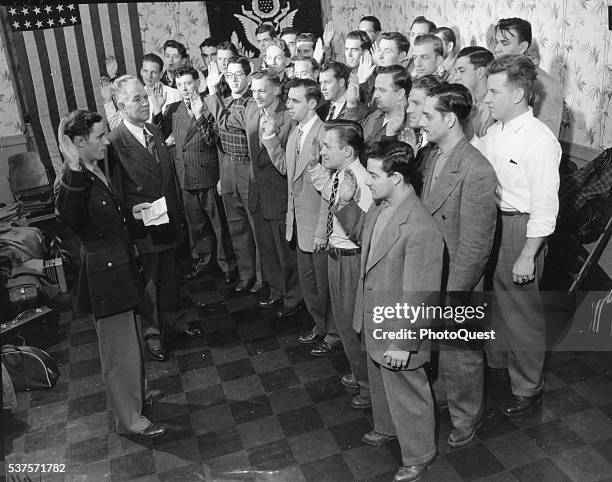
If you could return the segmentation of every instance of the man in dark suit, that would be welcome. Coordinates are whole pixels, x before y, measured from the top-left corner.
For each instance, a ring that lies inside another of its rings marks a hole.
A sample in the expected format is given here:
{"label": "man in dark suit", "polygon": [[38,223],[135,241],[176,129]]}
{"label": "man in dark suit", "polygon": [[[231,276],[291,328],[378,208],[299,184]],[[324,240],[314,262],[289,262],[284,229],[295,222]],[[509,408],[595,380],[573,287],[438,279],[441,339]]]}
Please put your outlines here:
{"label": "man in dark suit", "polygon": [[[427,210],[433,217],[444,238],[445,244],[445,266],[443,284],[447,297],[445,302],[451,306],[468,306],[483,301],[475,299],[474,292],[482,290],[484,273],[493,243],[497,214],[495,198],[496,177],[494,169],[488,161],[465,137],[462,124],[467,120],[472,109],[472,97],[468,88],[459,84],[446,84],[432,89],[425,100],[420,125],[423,131],[435,146],[426,160],[424,186],[421,198]],[[447,400],[454,429],[446,441],[455,448],[469,443],[475,435],[484,411],[484,363],[481,346],[454,342],[452,346],[441,344],[439,354],[438,379],[434,386],[438,402]]]}
{"label": "man in dark suit", "polygon": [[276,313],[282,317],[285,312],[293,310],[302,300],[298,279],[295,246],[285,240],[285,221],[287,210],[287,178],[281,173],[282,168],[274,164],[262,142],[263,132],[268,119],[273,117],[281,147],[285,148],[288,136],[293,126],[285,105],[279,98],[281,89],[279,77],[272,72],[257,72],[252,77],[251,89],[253,94],[253,101],[248,102],[244,110],[231,113],[226,109],[222,99],[216,92],[216,87],[220,81],[219,77],[215,78],[211,72],[208,79],[210,95],[204,100],[221,128],[246,131],[252,168],[248,200],[248,207],[254,218],[255,235],[260,253],[263,276],[270,286],[270,293],[267,299],[258,300],[258,305],[263,308],[272,307],[280,303],[284,306]]}
{"label": "man in dark suit", "polygon": [[[317,109],[317,113],[323,122],[335,119],[345,119],[347,114],[347,90],[349,85],[350,69],[345,64],[335,61],[328,61],[321,66],[319,80],[322,95],[325,100]],[[358,101],[357,106],[354,111],[352,120],[360,121],[367,115],[368,110],[363,102]]]}
{"label": "man in dark suit", "polygon": [[138,212],[149,207],[156,200],[165,197],[169,219],[168,223],[146,227],[141,219],[131,219],[129,223],[130,234],[138,250],[142,262],[145,281],[145,295],[142,307],[145,341],[152,357],[160,362],[168,358],[162,342],[164,327],[186,332],[190,336],[201,336],[202,332],[197,322],[191,322],[187,328],[181,327],[183,314],[178,308],[178,292],[176,280],[175,248],[177,236],[177,224],[180,213],[173,172],[171,156],[164,142],[165,137],[157,126],[146,122],[149,115],[149,101],[142,82],[133,76],[126,75],[117,79],[113,85],[113,96],[116,104],[123,115],[123,122],[113,130],[109,136],[108,160],[113,186],[124,208],[129,212],[133,209]]}
{"label": "man in dark suit", "polygon": [[98,337],[102,372],[108,405],[114,416],[118,433],[154,437],[164,434],[167,429],[142,415],[143,404],[152,404],[164,395],[158,391],[146,391],[145,367],[140,340],[140,318],[134,314],[142,300],[142,288],[126,227],[126,218],[132,218],[132,212],[123,211],[118,197],[97,162],[103,160],[109,143],[106,124],[99,114],[77,109],[61,120],[58,132],[58,144],[65,161],[56,199],[56,208],[62,222],[72,228],[81,242],[81,268],[76,292],[77,310],[92,314]]}
{"label": "man in dark suit", "polygon": [[219,168],[213,118],[198,92],[198,86],[200,81],[198,72],[190,67],[182,67],[175,72],[177,88],[182,100],[169,105],[163,115],[155,117],[165,136],[173,134],[176,142],[176,152],[174,158],[174,166],[181,191],[192,245],[193,269],[187,278],[195,278],[214,262],[216,253],[216,260],[225,275],[225,282],[230,284],[236,276],[236,262],[222,201],[216,189],[216,185],[219,180]]}

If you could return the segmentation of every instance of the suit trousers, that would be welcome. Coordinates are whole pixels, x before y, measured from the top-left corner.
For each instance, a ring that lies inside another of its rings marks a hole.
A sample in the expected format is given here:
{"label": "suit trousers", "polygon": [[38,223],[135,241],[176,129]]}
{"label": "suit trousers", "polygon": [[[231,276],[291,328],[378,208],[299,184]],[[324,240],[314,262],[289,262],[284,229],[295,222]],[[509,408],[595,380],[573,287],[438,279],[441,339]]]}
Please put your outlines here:
{"label": "suit trousers", "polygon": [[142,410],[146,387],[145,368],[141,340],[141,329],[139,317],[135,316],[133,309],[113,315],[97,319],[94,323],[97,331],[102,371],[108,407],[114,415],[117,431],[121,433],[136,433],[142,431],[150,425],[150,420],[142,414]]}
{"label": "suit trousers", "polygon": [[[329,293],[328,264],[328,255],[324,252],[307,252],[303,251],[297,247],[297,257],[299,280],[301,289],[306,306],[315,323],[313,330],[318,336],[324,336],[329,333],[337,338],[337,330],[334,323]],[[294,237],[296,232],[294,228]]]}
{"label": "suit trousers", "polygon": [[374,424],[374,430],[385,435],[397,435],[402,455],[402,462],[404,466],[410,466],[425,463],[436,455],[434,406],[430,388],[425,370],[422,366],[413,370],[393,370],[382,367],[368,356],[367,359],[371,393]]}
{"label": "suit trousers", "polygon": [[223,272],[228,273],[236,270],[236,261],[222,201],[216,190],[216,186],[205,189],[195,190],[182,189],[183,198],[190,239],[201,263],[208,264],[215,259]]}
{"label": "suit trousers", "polygon": [[546,346],[546,321],[539,286],[539,281],[543,271],[546,248],[542,248],[535,258],[535,280],[525,285],[514,284],[512,277],[512,268],[525,243],[528,215],[506,216],[499,215],[493,253],[494,270],[493,274],[492,327],[495,331],[497,339],[488,341],[485,347],[489,366],[493,368],[508,368],[511,381],[512,394],[519,396],[534,396],[540,384],[543,370]]}
{"label": "suit trousers", "polygon": [[335,259],[329,256],[328,263],[328,269],[330,297],[335,325],[346,355],[350,365],[351,371],[360,386],[360,395],[369,396],[368,372],[365,347],[362,347],[359,337],[353,328],[353,318],[356,301],[356,294],[360,273],[360,264],[361,254],[350,256],[339,256]]}
{"label": "suit trousers", "polygon": [[293,243],[287,242],[285,238],[285,219],[267,219],[258,211],[254,211],[253,216],[255,227],[255,235],[259,249],[263,277],[270,287],[270,298],[282,298],[284,306],[293,307],[301,303],[303,298],[301,293],[298,274],[296,249]]}
{"label": "suit trousers", "polygon": [[235,161],[229,156],[223,154],[223,163],[232,163],[234,168],[232,173],[233,177],[230,181],[224,179],[222,183],[222,198],[225,209],[231,242],[234,249],[239,276],[242,281],[256,278],[261,281],[261,276],[256,276],[256,246],[253,231],[252,217],[247,208],[250,164],[246,162]]}

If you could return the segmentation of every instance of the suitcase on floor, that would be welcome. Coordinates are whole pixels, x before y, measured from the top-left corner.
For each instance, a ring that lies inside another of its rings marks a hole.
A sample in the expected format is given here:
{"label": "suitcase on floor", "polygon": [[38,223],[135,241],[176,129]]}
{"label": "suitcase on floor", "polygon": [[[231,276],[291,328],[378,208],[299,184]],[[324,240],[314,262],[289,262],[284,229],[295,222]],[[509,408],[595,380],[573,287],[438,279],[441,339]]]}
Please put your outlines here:
{"label": "suitcase on floor", "polygon": [[54,344],[57,340],[59,328],[59,312],[53,310],[46,306],[27,310],[21,313],[11,321],[0,325],[0,334],[3,344],[10,344],[20,346],[34,346],[40,348],[46,348]]}

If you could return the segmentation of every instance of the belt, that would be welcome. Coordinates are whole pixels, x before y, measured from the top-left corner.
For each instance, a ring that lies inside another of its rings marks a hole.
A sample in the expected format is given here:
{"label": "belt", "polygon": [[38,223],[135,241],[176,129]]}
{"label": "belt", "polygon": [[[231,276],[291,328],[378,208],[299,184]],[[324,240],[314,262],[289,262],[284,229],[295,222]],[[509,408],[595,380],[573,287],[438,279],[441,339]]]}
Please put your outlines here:
{"label": "belt", "polygon": [[503,216],[516,216],[529,215],[529,213],[524,213],[517,211],[506,211],[499,209],[498,208],[498,212]]}
{"label": "belt", "polygon": [[361,248],[347,249],[329,247],[327,250],[328,255],[333,259],[337,259],[338,256],[351,256],[356,255],[361,253]]}

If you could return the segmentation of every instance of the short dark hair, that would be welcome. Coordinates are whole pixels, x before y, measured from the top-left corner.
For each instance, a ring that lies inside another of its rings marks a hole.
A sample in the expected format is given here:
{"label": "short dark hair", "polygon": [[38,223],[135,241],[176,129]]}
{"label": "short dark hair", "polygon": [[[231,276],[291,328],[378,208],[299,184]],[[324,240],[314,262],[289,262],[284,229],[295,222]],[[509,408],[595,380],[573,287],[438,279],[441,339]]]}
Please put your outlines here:
{"label": "short dark hair", "polygon": [[333,131],[336,133],[339,143],[344,147],[348,146],[353,148],[355,157],[360,157],[362,153],[364,145],[363,127],[356,121],[341,119],[335,119],[326,122],[324,127],[326,131]]}
{"label": "short dark hair", "polygon": [[368,15],[369,16],[364,16],[360,19],[359,23],[366,21],[372,23],[374,32],[378,32],[382,31],[380,22],[378,18],[374,16]]}
{"label": "short dark hair", "polygon": [[303,55],[297,55],[293,57],[292,56],[291,60],[294,64],[299,61],[310,63],[311,66],[313,71],[314,72],[318,71],[320,68],[319,64],[316,59],[310,57],[306,57]]}
{"label": "short dark hair", "polygon": [[243,56],[236,56],[229,60],[228,65],[233,64],[237,64],[241,65],[245,74],[248,75],[251,73],[251,64],[248,58],[247,58]]}
{"label": "short dark hair", "polygon": [[454,113],[461,122],[468,118],[473,106],[472,96],[468,88],[460,84],[452,83],[441,85],[432,89],[428,92],[428,96],[437,98],[436,110],[442,113]]}
{"label": "short dark hair", "polygon": [[500,73],[505,72],[507,76],[507,82],[515,86],[523,89],[530,106],[532,103],[537,74],[536,68],[533,62],[526,55],[502,55],[491,62],[487,69],[488,76]]}
{"label": "short dark hair", "polygon": [[384,140],[386,141],[373,142],[366,145],[366,155],[368,159],[376,159],[382,161],[382,170],[389,176],[396,172],[403,176],[404,183],[408,184],[412,184],[418,176],[417,164],[415,161],[413,149],[410,145],[404,142],[392,140]]}
{"label": "short dark hair", "polygon": [[469,46],[460,50],[457,55],[457,59],[463,57],[468,57],[469,62],[476,68],[482,67],[486,68],[489,63],[494,59],[493,53],[484,47],[478,46]]}
{"label": "short dark hair", "polygon": [[64,129],[64,134],[68,136],[72,141],[77,136],[88,138],[93,129],[93,126],[103,120],[102,116],[96,112],[84,110],[74,110],[66,116],[66,123]]}
{"label": "short dark hair", "polygon": [[252,80],[258,80],[262,79],[266,80],[275,86],[280,86],[281,82],[280,78],[277,74],[272,71],[268,70],[261,70],[253,73],[251,79]]}
{"label": "short dark hair", "polygon": [[451,28],[447,27],[439,27],[430,32],[430,33],[434,35],[440,34],[444,41],[445,42],[453,42],[454,48],[456,48],[457,44],[457,40],[455,32]]}
{"label": "short dark hair", "polygon": [[163,70],[163,60],[157,55],[153,53],[147,53],[149,54],[145,54],[142,58],[141,65],[141,67],[144,62],[150,62],[154,63],[158,65],[161,73]]}
{"label": "short dark hair", "polygon": [[423,16],[417,16],[413,21],[411,25],[411,29],[414,24],[418,23],[427,24],[429,27],[429,32],[436,29],[436,24],[432,21]]}
{"label": "short dark hair", "polygon": [[309,42],[313,44],[313,47],[316,43],[316,39],[313,33],[307,32],[303,32],[298,35],[296,39],[296,44],[302,42]]}
{"label": "short dark hair", "polygon": [[436,75],[428,75],[415,79],[412,86],[412,89],[420,89],[424,90],[428,94],[433,89],[445,83],[441,78]]}
{"label": "short dark hair", "polygon": [[200,50],[201,49],[205,47],[213,47],[218,48],[218,42],[214,39],[211,37],[207,37],[199,46]]}
{"label": "short dark hair", "polygon": [[190,66],[182,66],[177,69],[175,73],[175,78],[177,79],[182,76],[185,75],[191,75],[193,80],[197,80],[199,79],[199,75],[198,71],[194,68]]}
{"label": "short dark hair", "polygon": [[343,79],[344,81],[345,87],[348,87],[348,83],[351,71],[347,65],[343,63],[334,60],[330,60],[323,63],[320,69],[320,72],[333,71],[336,79],[338,80]]}
{"label": "short dark hair", "polygon": [[393,87],[395,90],[404,89],[407,98],[412,87],[412,80],[410,75],[406,69],[400,65],[391,65],[387,66],[378,67],[376,73],[377,76],[384,74],[391,74]]}
{"label": "short dark hair", "polygon": [[175,40],[172,39],[164,41],[163,50],[165,54],[165,52],[167,48],[173,48],[177,49],[178,52],[182,58],[187,58],[187,54],[186,47],[181,43]]}
{"label": "short dark hair", "polygon": [[217,50],[228,50],[232,52],[232,55],[236,56],[240,55],[239,54],[237,47],[230,41],[227,40],[220,42],[217,45]]}
{"label": "short dark hair", "polygon": [[296,37],[299,33],[295,28],[291,27],[286,27],[285,29],[284,27],[279,36],[282,37],[285,35],[296,35]]}
{"label": "short dark hair", "polygon": [[505,35],[510,34],[508,35],[515,36],[510,33],[510,29],[516,31],[520,43],[524,41],[528,43],[528,49],[532,42],[532,29],[529,21],[516,17],[500,19],[495,27],[495,31],[501,32]]}
{"label": "short dark hair", "polygon": [[359,40],[361,43],[360,48],[361,46],[362,51],[370,50],[372,47],[372,43],[370,38],[366,32],[359,30],[355,30],[348,33],[345,40]]}
{"label": "short dark hair", "polygon": [[398,32],[385,32],[380,35],[380,39],[390,40],[394,41],[397,47],[399,52],[405,52],[407,53],[410,49],[410,42],[406,36]]}
{"label": "short dark hair", "polygon": [[272,42],[268,45],[267,49],[271,46],[275,46],[280,49],[283,53],[285,57],[290,58],[291,58],[291,52],[286,42],[280,38],[276,38],[272,40]]}
{"label": "short dark hair", "polygon": [[428,44],[432,45],[435,53],[439,56],[444,56],[444,50],[442,40],[436,36],[432,34],[424,34],[416,37],[414,41],[414,45],[416,46]]}
{"label": "short dark hair", "polygon": [[309,101],[314,99],[318,105],[321,100],[321,92],[319,84],[315,81],[311,79],[296,78],[292,78],[288,84],[289,89],[294,88],[304,87],[306,100]]}
{"label": "short dark hair", "polygon": [[269,33],[271,38],[275,38],[277,37],[277,33],[273,25],[269,23],[264,22],[257,27],[255,31],[255,35],[258,35],[264,33]]}

